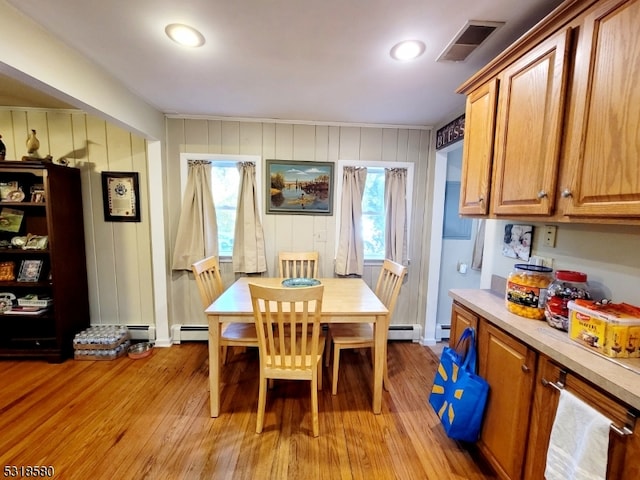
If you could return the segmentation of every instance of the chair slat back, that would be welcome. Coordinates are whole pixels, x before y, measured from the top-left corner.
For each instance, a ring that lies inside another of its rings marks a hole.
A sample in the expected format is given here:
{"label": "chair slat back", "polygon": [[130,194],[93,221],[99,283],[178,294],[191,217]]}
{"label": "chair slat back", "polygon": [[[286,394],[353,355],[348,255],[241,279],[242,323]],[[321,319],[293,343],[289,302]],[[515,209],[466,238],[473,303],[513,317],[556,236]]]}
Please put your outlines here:
{"label": "chair slat back", "polygon": [[299,378],[299,374],[306,371],[310,375],[317,363],[311,360],[317,358],[319,348],[320,324],[324,285],[299,288],[267,287],[249,283],[255,322],[258,335],[261,368],[268,370],[291,371],[291,378]]}
{"label": "chair slat back", "polygon": [[375,293],[387,308],[389,312],[388,317],[391,318],[393,313],[403,280],[407,270],[405,266],[385,258],[376,286]]}
{"label": "chair slat back", "polygon": [[192,268],[203,306],[206,309],[224,290],[224,286],[222,281],[218,259],[215,255],[201,260],[193,264]]}
{"label": "chair slat back", "polygon": [[317,278],[318,274],[319,253],[316,251],[312,251],[308,252],[279,252],[279,273],[280,277],[289,278]]}

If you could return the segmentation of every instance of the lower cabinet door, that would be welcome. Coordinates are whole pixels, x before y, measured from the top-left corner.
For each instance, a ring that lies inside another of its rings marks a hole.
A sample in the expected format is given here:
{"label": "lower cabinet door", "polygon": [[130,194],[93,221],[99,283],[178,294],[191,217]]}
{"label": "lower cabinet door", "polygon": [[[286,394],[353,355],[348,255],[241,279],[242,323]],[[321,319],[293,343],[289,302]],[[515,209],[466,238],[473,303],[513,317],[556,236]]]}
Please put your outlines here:
{"label": "lower cabinet door", "polygon": [[463,331],[468,327],[473,327],[477,333],[479,319],[477,315],[466,308],[455,302],[452,304],[451,325],[449,343],[451,347],[455,347]]}
{"label": "lower cabinet door", "polygon": [[500,477],[506,479],[518,479],[522,477],[528,432],[536,365],[536,352],[530,349],[524,344],[482,319],[479,328],[478,348],[479,358],[479,374],[489,382],[490,389],[485,416],[478,447]]}
{"label": "lower cabinet door", "polygon": [[638,412],[633,412],[624,405],[605,394],[583,379],[567,371],[544,356],[540,356],[538,364],[530,433],[524,479],[543,479],[550,436],[559,399],[559,388],[564,388],[601,413],[611,419],[615,429],[610,430],[607,469],[607,479],[640,478],[640,436],[633,424]]}

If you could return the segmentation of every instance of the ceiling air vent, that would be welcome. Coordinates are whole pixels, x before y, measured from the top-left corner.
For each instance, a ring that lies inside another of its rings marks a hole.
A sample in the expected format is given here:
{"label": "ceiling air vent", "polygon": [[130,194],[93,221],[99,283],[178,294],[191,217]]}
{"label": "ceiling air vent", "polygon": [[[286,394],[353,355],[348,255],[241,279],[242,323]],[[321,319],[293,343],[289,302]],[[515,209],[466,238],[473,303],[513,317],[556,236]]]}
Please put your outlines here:
{"label": "ceiling air vent", "polygon": [[440,62],[462,62],[494,32],[502,26],[505,22],[477,21],[468,21],[444,50],[436,60]]}

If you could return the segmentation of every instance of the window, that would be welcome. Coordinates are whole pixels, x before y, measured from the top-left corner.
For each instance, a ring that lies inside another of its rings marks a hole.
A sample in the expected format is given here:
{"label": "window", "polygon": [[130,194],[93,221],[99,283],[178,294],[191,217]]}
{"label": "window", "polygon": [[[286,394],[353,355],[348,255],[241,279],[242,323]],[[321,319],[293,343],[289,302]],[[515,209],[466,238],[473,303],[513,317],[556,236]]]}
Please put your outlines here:
{"label": "window", "polygon": [[384,168],[377,167],[367,168],[367,174],[362,203],[362,218],[364,250],[365,259],[384,259],[385,253],[384,237],[385,225],[384,193],[385,177]]}
{"label": "window", "polygon": [[[413,163],[403,162],[357,161],[339,161],[337,172],[337,199],[343,198],[341,193],[343,170],[344,166],[358,166],[367,168],[366,180],[362,203],[362,222],[365,260],[383,260],[385,256],[385,207],[384,203],[385,185],[385,168],[407,168],[407,245],[410,240],[411,201],[412,197],[413,173]],[[340,223],[340,209],[337,209],[336,227],[338,230]],[[336,238],[340,233],[336,231]]]}
{"label": "window", "polygon": [[216,213],[218,232],[219,256],[232,256],[233,249],[238,193],[239,177],[239,173],[235,162],[218,161],[212,163],[211,173],[212,177],[212,191]]}
{"label": "window", "polygon": [[[211,169],[211,184],[217,220],[219,252],[219,257],[231,257],[233,252],[235,225],[239,188],[239,172],[236,163],[252,161],[256,164],[256,171],[257,197],[260,204],[262,199],[261,188],[261,157],[250,155],[187,154],[186,154],[181,154],[181,192],[183,197],[188,173],[187,168],[188,160],[208,160],[212,162]],[[262,211],[261,204],[259,210]]]}

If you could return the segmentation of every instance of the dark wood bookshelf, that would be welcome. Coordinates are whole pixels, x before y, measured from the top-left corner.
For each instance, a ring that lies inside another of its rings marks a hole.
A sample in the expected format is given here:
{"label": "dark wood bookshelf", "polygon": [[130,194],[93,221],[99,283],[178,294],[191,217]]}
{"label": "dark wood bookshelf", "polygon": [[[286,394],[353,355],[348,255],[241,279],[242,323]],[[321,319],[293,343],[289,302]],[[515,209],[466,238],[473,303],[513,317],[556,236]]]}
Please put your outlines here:
{"label": "dark wood bookshelf", "polygon": [[[41,161],[0,161],[0,240],[4,245],[0,250],[0,263],[9,262],[14,267],[14,278],[10,280],[0,280],[0,295],[13,295],[16,300],[29,294],[51,297],[53,305],[46,311],[35,315],[23,314],[11,314],[10,310],[0,315],[0,358],[41,358],[53,362],[60,362],[73,356],[73,336],[90,325],[81,185],[79,169]],[[42,261],[36,281],[19,281],[20,269],[23,261]],[[11,241],[16,237],[28,239],[32,236],[47,237],[46,248],[22,248]],[[2,222],[3,209],[18,210],[23,214],[19,227]],[[22,197],[21,193],[6,196],[14,184],[25,195],[21,202],[14,199]],[[38,199],[44,201],[31,201],[33,189],[44,192]]]}

